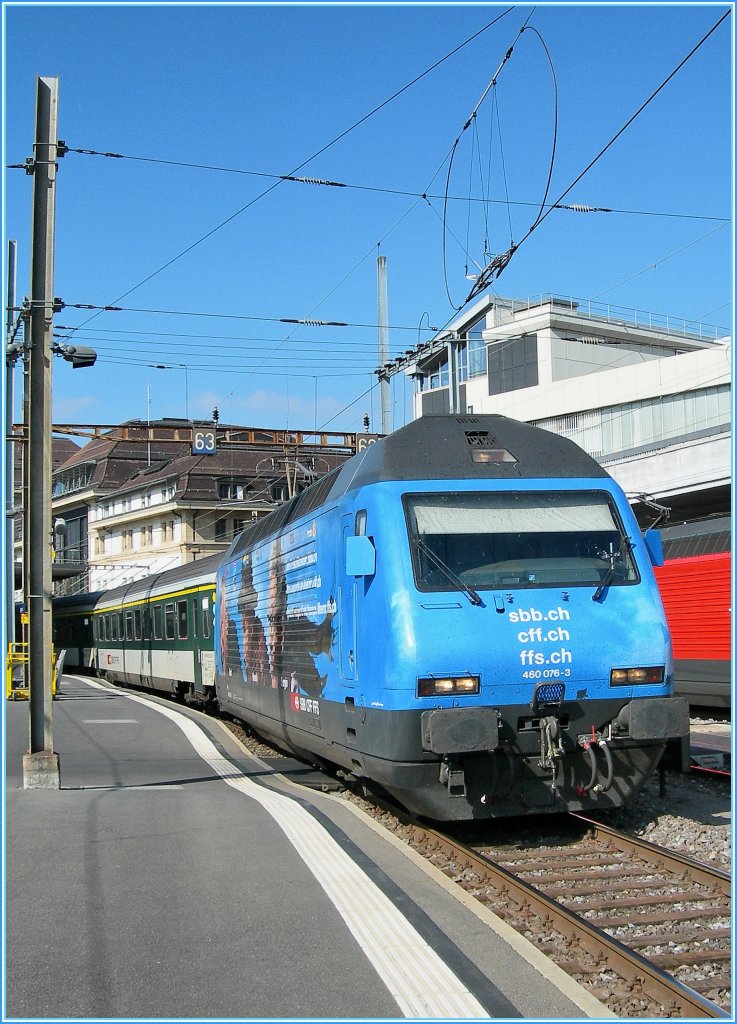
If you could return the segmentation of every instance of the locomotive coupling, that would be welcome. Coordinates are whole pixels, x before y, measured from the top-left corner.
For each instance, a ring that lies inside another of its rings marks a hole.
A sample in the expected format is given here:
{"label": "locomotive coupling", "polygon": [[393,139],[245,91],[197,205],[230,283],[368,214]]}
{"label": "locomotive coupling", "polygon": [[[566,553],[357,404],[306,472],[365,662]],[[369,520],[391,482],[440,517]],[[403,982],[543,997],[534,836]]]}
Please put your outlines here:
{"label": "locomotive coupling", "polygon": [[[577,787],[580,794],[591,792],[596,793],[606,792],[612,784],[614,772],[612,755],[606,740],[592,725],[590,735],[583,735],[578,737],[578,744],[586,754],[591,768],[591,774],[588,782],[584,785]],[[600,778],[598,761],[596,755],[597,748],[602,752],[605,763],[605,774]]]}

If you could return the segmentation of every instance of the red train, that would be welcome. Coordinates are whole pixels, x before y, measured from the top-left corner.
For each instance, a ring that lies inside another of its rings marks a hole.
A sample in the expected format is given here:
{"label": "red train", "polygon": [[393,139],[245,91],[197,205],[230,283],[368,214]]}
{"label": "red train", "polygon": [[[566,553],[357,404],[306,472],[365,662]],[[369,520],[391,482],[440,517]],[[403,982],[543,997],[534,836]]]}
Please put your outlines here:
{"label": "red train", "polygon": [[672,637],[675,666],[675,690],[693,705],[720,708],[731,708],[731,517],[719,517],[667,528],[662,531],[665,564],[655,570]]}

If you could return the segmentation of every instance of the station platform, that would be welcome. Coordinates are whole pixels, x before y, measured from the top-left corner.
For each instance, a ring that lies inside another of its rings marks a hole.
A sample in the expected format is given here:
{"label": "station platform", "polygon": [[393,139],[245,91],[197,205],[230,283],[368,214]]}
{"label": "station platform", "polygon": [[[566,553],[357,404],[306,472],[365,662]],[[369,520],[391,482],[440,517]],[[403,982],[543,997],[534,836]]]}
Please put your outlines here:
{"label": "station platform", "polygon": [[249,753],[220,722],[182,706],[78,676],[65,676],[54,704],[54,745],[60,760],[61,789],[23,789],[22,758],[27,747],[28,704],[6,701],[6,978],[4,1020],[89,1018],[230,1019],[603,1019],[613,1014],[492,913],[455,889],[445,876],[344,799],[298,786]]}
{"label": "station platform", "polygon": [[690,736],[690,753],[692,765],[698,768],[727,774],[731,773],[731,753],[732,749],[731,722],[718,722],[716,723],[700,723],[692,725]]}

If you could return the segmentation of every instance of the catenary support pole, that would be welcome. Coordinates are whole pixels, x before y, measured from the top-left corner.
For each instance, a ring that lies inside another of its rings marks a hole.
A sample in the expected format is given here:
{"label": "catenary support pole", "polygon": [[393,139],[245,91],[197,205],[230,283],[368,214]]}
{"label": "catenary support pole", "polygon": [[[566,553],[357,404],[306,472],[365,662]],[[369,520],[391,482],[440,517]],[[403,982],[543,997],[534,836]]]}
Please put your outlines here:
{"label": "catenary support pole", "polygon": [[38,77],[37,82],[36,124],[33,163],[33,212],[30,305],[30,415],[28,445],[30,491],[24,512],[27,517],[29,544],[27,609],[29,613],[29,676],[30,742],[23,766],[24,788],[59,788],[59,759],[53,748],[52,713],[52,577],[51,554],[52,534],[51,511],[51,380],[55,204],[57,160],[58,78]]}
{"label": "catenary support pole", "polygon": [[[388,301],[386,256],[379,256],[377,262],[378,318],[378,348],[379,366],[383,366],[388,362],[389,356],[388,331]],[[391,423],[390,384],[389,379],[383,376],[380,381],[381,415],[381,430],[383,434],[389,434],[392,428]]]}

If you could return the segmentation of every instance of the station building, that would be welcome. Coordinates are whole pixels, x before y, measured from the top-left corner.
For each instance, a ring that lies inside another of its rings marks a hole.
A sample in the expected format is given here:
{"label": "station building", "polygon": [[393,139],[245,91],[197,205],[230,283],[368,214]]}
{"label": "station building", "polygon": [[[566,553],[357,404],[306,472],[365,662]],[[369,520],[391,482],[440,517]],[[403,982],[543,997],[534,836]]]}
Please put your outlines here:
{"label": "station building", "polygon": [[637,513],[646,518],[644,496],[671,509],[672,524],[729,512],[731,491],[731,335],[718,327],[550,294],[522,300],[486,296],[430,341],[380,369],[379,376],[403,372],[413,379],[413,416],[451,412],[471,417],[476,413],[497,413],[534,424],[572,439],[600,462],[623,487]]}
{"label": "station building", "polygon": [[153,422],[133,421],[105,430],[81,447],[72,444],[72,453],[54,469],[52,479],[52,510],[55,540],[53,571],[55,594],[105,590],[226,550],[236,534],[348,458],[356,449],[356,434],[327,433],[317,434],[222,425],[208,427],[216,441],[215,451],[205,455],[193,452],[192,436],[196,426],[186,420],[167,419]]}

